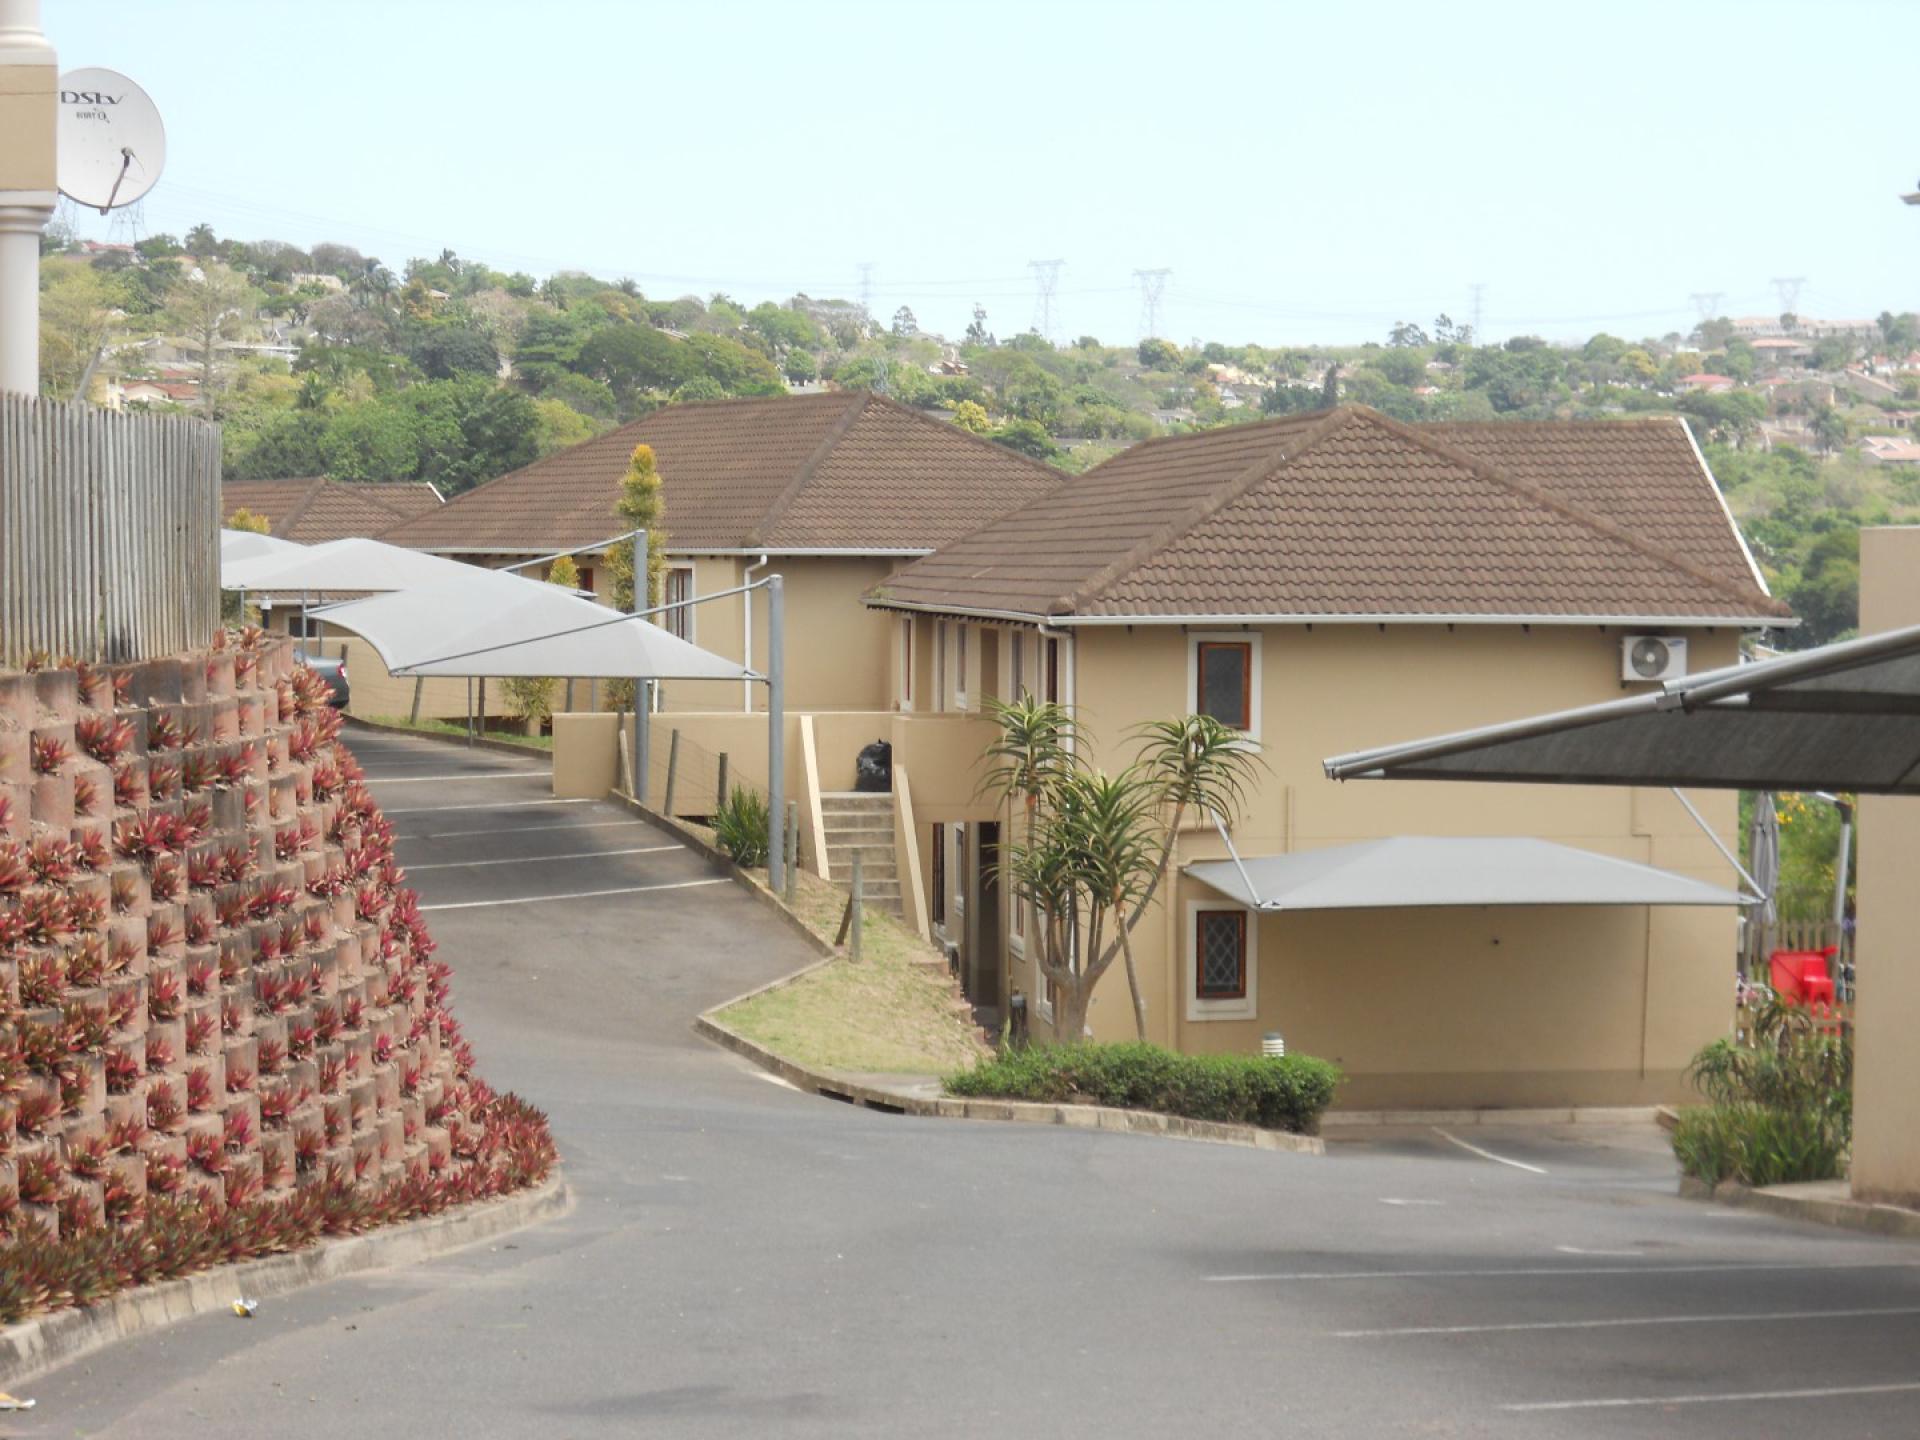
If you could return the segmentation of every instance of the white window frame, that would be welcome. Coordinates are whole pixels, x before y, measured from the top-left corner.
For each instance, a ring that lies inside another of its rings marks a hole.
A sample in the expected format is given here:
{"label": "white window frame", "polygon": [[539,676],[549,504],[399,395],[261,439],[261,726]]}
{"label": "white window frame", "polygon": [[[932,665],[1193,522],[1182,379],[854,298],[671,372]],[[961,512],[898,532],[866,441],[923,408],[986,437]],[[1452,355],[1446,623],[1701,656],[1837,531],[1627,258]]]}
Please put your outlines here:
{"label": "white window frame", "polygon": [[899,625],[897,645],[900,674],[898,693],[899,708],[904,712],[912,712],[915,708],[913,667],[914,661],[914,619],[910,616],[902,618]]}
{"label": "white window frame", "polygon": [[934,652],[931,668],[935,692],[933,707],[934,713],[943,713],[948,709],[949,683],[948,667],[949,661],[948,622],[941,620],[934,622]]}
{"label": "white window frame", "polygon": [[[1261,912],[1223,900],[1192,900],[1186,904],[1185,980],[1186,1018],[1188,1022],[1201,1022],[1256,1019],[1258,1014],[1258,924]],[[1239,912],[1245,915],[1246,952],[1246,992],[1244,996],[1230,999],[1202,999],[1198,992],[1199,954],[1198,938],[1199,918],[1202,912]]]}
{"label": "white window frame", "polygon": [[970,708],[969,696],[968,667],[969,652],[973,648],[969,642],[969,627],[963,622],[955,622],[953,643],[948,647],[955,667],[951,691],[955,708],[964,712]]}
{"label": "white window frame", "polygon": [[[690,604],[659,617],[664,623],[662,627],[675,634],[674,621],[684,625],[684,634],[680,636],[690,644],[698,644],[696,629],[697,605]],[[682,599],[692,601],[697,597],[696,568],[691,564],[669,566],[663,581],[663,599],[672,600],[672,582],[675,575],[685,575],[685,593]]]}
{"label": "white window frame", "polygon": [[1245,644],[1250,647],[1248,714],[1250,724],[1241,733],[1250,747],[1259,747],[1263,732],[1263,637],[1256,631],[1193,631],[1187,635],[1187,672],[1185,708],[1197,714],[1199,707],[1199,653],[1201,645],[1208,643]]}

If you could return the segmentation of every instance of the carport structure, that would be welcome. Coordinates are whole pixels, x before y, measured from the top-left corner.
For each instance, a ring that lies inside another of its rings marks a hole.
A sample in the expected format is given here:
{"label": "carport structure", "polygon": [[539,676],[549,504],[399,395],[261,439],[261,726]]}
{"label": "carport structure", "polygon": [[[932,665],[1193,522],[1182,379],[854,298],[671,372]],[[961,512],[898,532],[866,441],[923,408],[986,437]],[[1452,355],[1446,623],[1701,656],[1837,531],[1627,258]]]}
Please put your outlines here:
{"label": "carport structure", "polygon": [[[1325,772],[1334,779],[1405,779],[1835,791],[1894,797],[1920,793],[1920,624],[1792,655],[1681,678],[1627,699],[1329,758]],[[1879,964],[1865,963],[1857,1026],[1856,1111],[1852,1182],[1856,1199],[1920,1205],[1920,1140],[1909,1111],[1920,1086],[1920,1050],[1911,1041],[1920,1017],[1920,972],[1907,955],[1913,936],[1892,923],[1872,937]],[[1908,812],[1863,807],[1862,909],[1881,884],[1888,895],[1913,888],[1899,841],[1919,835]],[[1890,563],[1880,575],[1889,586],[1916,584]],[[1906,619],[1920,612],[1920,594],[1911,594],[1902,608]],[[1863,622],[1872,614],[1870,582],[1863,585]],[[1919,540],[1920,530],[1880,532]]]}

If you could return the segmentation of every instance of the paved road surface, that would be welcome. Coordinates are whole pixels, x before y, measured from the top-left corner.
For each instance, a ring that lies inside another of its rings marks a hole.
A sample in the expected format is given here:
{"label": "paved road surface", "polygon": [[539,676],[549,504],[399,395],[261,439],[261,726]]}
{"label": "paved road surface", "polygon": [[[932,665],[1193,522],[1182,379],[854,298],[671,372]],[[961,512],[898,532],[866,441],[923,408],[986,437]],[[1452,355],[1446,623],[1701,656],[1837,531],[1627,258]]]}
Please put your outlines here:
{"label": "paved road surface", "polygon": [[[568,1218],[405,1271],[347,1279],[268,1303],[252,1323],[212,1316],[130,1343],[33,1384],[41,1408],[5,1434],[126,1437],[539,1436],[1174,1436],[1897,1437],[1920,1435],[1920,1248],[1675,1200],[1672,1162],[1641,1133],[1475,1131],[1483,1157],[1425,1130],[1339,1145],[1323,1160],[1137,1137],[886,1116],[793,1093],[691,1036],[695,1010],[806,961],[792,937],[698,859],[604,804],[554,804],[521,761],[424,742],[355,738],[456,977],[456,1001],[489,1078],[548,1107],[579,1202]],[[573,858],[490,865],[519,854]]]}

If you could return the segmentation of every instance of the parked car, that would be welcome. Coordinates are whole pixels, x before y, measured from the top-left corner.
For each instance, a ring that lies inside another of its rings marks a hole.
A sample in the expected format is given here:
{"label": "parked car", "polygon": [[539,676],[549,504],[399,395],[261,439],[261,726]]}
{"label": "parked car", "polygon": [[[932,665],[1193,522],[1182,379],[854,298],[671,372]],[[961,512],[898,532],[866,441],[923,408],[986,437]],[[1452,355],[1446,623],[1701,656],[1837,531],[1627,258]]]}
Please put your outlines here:
{"label": "parked car", "polygon": [[334,709],[346,709],[350,700],[350,688],[347,667],[344,658],[330,658],[323,655],[310,655],[303,651],[296,650],[296,657],[328,682],[330,693],[330,703]]}

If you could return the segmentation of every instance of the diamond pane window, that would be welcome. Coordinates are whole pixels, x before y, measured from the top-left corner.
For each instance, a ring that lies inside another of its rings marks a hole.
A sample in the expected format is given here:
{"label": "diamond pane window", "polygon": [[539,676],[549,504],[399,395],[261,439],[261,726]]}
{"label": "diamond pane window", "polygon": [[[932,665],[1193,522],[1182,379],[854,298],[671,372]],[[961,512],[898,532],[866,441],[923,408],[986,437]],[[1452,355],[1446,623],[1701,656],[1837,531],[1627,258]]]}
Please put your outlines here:
{"label": "diamond pane window", "polygon": [[1244,731],[1250,727],[1252,664],[1252,645],[1238,642],[1208,642],[1199,644],[1196,710],[1230,727]]}
{"label": "diamond pane window", "polygon": [[1197,993],[1199,999],[1240,999],[1246,996],[1246,914],[1240,911],[1210,910],[1198,914],[1198,960]]}

